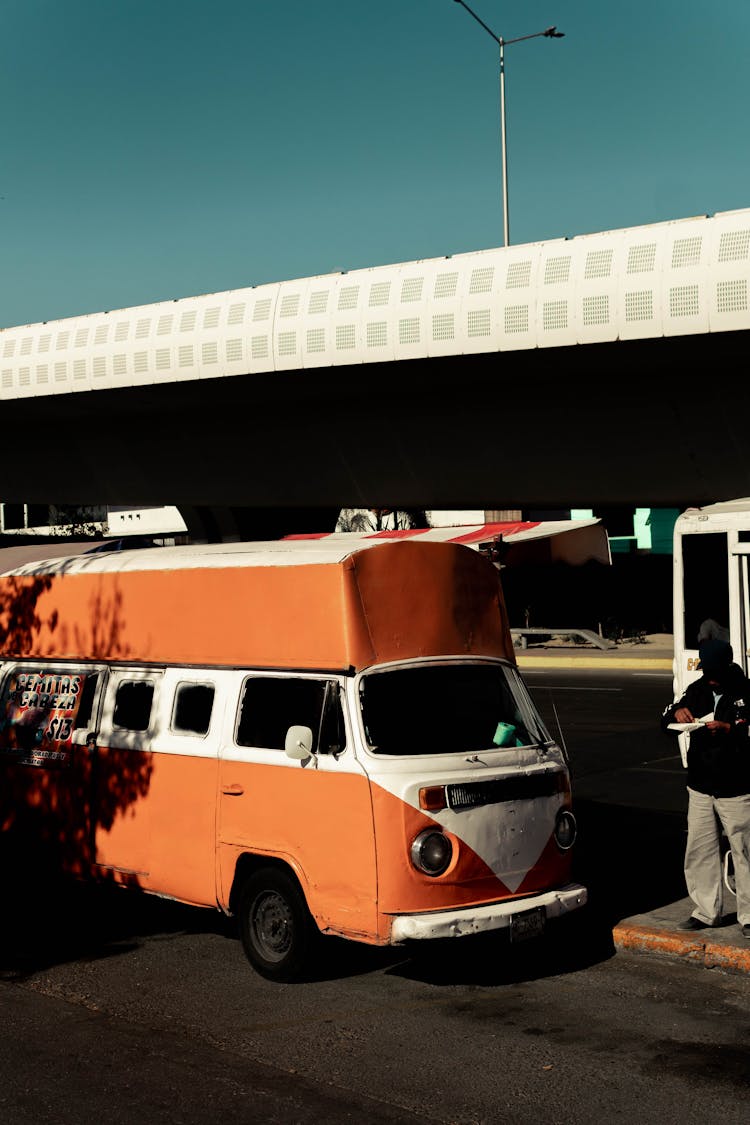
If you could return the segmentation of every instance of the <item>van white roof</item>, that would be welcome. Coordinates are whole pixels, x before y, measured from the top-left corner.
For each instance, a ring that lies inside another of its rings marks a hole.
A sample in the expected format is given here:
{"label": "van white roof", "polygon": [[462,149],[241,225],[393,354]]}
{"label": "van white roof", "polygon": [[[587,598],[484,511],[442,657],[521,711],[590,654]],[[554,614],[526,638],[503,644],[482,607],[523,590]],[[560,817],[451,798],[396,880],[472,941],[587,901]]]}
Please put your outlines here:
{"label": "van white roof", "polygon": [[9,658],[77,660],[92,658],[144,663],[350,670],[412,656],[476,655],[512,660],[514,655],[497,574],[490,561],[460,544],[369,541],[350,543],[298,540],[130,550],[30,562],[0,578],[5,619],[0,634],[0,653]]}
{"label": "van white roof", "polygon": [[20,576],[174,570],[206,568],[297,566],[340,562],[351,555],[381,544],[382,540],[362,540],[357,537],[355,542],[323,539],[263,541],[147,548],[130,550],[94,551],[76,556],[66,556],[33,561],[12,569],[0,571],[4,575]]}
{"label": "van white roof", "polygon": [[356,533],[325,533],[288,536],[281,540],[189,546],[176,548],[106,549],[106,545],[92,548],[91,543],[60,544],[57,550],[68,552],[58,557],[54,544],[0,548],[0,575],[28,575],[70,573],[94,573],[212,567],[304,565],[308,563],[338,563],[357,551],[384,543],[407,542],[458,543],[474,549],[502,540],[506,546],[548,543],[549,561],[563,561],[577,566],[593,559],[606,565],[611,562],[606,531],[599,519],[561,521],[512,521],[406,530]]}

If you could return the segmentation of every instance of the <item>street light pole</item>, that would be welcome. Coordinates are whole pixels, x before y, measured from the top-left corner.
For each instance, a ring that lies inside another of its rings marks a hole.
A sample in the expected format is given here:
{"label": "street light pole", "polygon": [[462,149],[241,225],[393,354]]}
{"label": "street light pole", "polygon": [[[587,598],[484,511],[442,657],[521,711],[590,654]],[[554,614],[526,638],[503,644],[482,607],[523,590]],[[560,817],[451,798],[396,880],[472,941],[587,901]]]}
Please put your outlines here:
{"label": "street light pole", "polygon": [[507,158],[506,119],[505,77],[504,50],[507,45],[539,37],[558,38],[564,37],[564,33],[558,32],[555,26],[549,27],[543,31],[511,39],[505,39],[501,36],[497,36],[469,6],[464,0],[455,0],[473,17],[498,45],[499,51],[500,113],[502,167],[503,225],[504,244],[506,248],[510,243],[509,234],[509,213],[508,190]]}
{"label": "street light pole", "polygon": [[499,38],[499,45],[500,118],[501,136],[502,171],[503,224],[503,244],[506,248],[510,244],[509,229],[508,177],[507,168],[506,114],[505,89],[504,40]]}

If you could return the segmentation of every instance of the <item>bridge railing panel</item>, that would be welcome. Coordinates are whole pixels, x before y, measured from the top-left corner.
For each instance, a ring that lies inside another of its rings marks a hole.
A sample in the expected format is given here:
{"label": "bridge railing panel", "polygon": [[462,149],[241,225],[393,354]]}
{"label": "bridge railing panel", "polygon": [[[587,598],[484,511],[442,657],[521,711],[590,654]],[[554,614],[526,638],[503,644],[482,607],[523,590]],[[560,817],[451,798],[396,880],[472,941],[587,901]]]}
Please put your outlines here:
{"label": "bridge railing panel", "polygon": [[519,246],[514,246],[498,251],[500,298],[498,312],[499,348],[505,352],[537,347],[537,289],[543,242]]}
{"label": "bridge railing panel", "polygon": [[704,333],[709,331],[708,299],[708,267],[711,260],[712,224],[702,217],[667,224],[662,228],[666,242],[662,263],[662,311],[663,335],[670,336]]}
{"label": "bridge railing panel", "polygon": [[335,352],[331,324],[332,311],[336,306],[338,299],[338,288],[341,274],[317,276],[311,279],[300,307],[299,330],[301,334],[302,362],[305,369],[331,366],[335,360]]}
{"label": "bridge railing panel", "polygon": [[457,341],[461,353],[466,354],[500,350],[500,318],[499,313],[502,294],[501,284],[504,277],[502,251],[486,251],[479,254],[461,256],[455,259],[460,270],[459,289],[460,306],[457,327]]}
{"label": "bridge railing panel", "polygon": [[444,259],[437,264],[434,260],[424,260],[402,264],[399,268],[397,291],[393,294],[396,332],[394,344],[394,356],[396,360],[426,357],[429,353],[431,330],[431,301],[437,270],[443,267]]}
{"label": "bridge railing panel", "polygon": [[334,364],[358,364],[364,361],[365,342],[364,309],[369,296],[369,275],[371,271],[357,270],[339,275],[328,316],[328,330],[330,334],[330,348]]}
{"label": "bridge railing panel", "polygon": [[400,290],[400,269],[395,266],[388,266],[367,271],[366,283],[363,295],[361,329],[364,362],[386,362],[395,359],[398,328],[397,303]]}
{"label": "bridge railing panel", "polygon": [[542,244],[536,291],[536,321],[537,347],[550,347],[570,345],[577,343],[575,283],[582,246],[574,240],[561,239]]}
{"label": "bridge railing panel", "polygon": [[620,231],[607,234],[592,234],[575,241],[579,243],[575,260],[576,270],[574,285],[576,339],[579,344],[606,342],[616,340],[619,333],[619,283],[621,275],[623,248],[623,235]]}
{"label": "bridge railing panel", "polygon": [[720,331],[742,330],[750,327],[750,308],[748,291],[750,287],[750,211],[728,212],[715,216],[713,223],[713,254],[709,272],[710,291],[709,298],[709,324],[711,332]]}
{"label": "bridge railing panel", "polygon": [[664,224],[630,228],[623,232],[619,305],[619,334],[621,340],[633,340],[662,335],[663,324],[662,309],[662,289],[661,276],[667,238]]}
{"label": "bridge railing panel", "polygon": [[[302,328],[303,317],[300,312],[305,308],[311,278],[282,282],[277,287],[273,320],[273,354],[272,361],[266,369],[281,371],[299,369],[303,367],[304,343]],[[263,368],[259,363],[259,370]]]}

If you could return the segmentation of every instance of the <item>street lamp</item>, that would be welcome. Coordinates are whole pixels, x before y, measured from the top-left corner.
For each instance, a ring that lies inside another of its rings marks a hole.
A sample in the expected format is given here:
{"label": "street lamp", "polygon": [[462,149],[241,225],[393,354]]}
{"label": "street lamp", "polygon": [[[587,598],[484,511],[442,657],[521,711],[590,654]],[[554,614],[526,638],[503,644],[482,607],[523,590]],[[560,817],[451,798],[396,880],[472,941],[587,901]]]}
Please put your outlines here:
{"label": "street lamp", "polygon": [[501,129],[502,167],[504,246],[509,246],[509,219],[508,196],[507,159],[506,128],[505,95],[504,50],[507,45],[539,37],[558,38],[564,37],[564,33],[559,32],[555,26],[549,27],[543,31],[511,39],[506,39],[496,35],[472,9],[462,0],[455,0],[474,18],[499,46],[500,74],[500,107]]}

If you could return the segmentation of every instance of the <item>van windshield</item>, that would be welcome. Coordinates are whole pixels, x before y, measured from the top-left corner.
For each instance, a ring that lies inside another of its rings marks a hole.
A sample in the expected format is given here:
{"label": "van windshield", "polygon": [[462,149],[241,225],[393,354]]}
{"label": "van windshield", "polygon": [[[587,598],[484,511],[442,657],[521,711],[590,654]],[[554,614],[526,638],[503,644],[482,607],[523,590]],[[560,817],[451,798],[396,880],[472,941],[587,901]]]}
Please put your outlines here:
{"label": "van windshield", "polygon": [[459,663],[410,667],[369,673],[360,681],[360,702],[368,747],[375,753],[387,755],[427,755],[455,753],[472,753],[507,747],[515,747],[551,741],[520,678],[513,668],[495,664]]}

